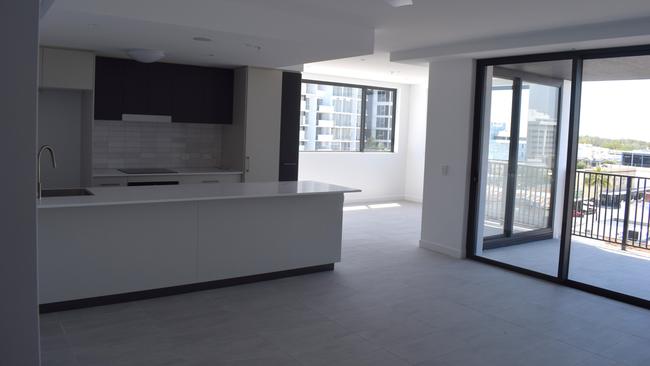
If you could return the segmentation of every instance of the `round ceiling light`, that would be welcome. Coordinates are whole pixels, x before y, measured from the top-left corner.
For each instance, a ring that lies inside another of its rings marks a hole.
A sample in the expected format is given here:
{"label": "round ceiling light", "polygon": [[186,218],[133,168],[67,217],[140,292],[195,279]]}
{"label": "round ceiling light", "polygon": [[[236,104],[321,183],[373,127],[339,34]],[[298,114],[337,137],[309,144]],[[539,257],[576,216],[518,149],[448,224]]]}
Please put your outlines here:
{"label": "round ceiling light", "polygon": [[146,63],[152,63],[160,60],[165,57],[165,53],[159,50],[139,49],[130,49],[126,52],[131,58],[139,62]]}

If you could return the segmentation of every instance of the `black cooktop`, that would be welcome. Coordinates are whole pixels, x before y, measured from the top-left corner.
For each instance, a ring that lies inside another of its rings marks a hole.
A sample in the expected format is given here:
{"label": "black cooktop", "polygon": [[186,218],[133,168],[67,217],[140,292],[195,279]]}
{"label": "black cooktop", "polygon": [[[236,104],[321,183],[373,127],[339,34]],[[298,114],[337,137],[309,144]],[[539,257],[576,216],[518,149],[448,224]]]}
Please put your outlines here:
{"label": "black cooktop", "polygon": [[127,174],[173,174],[178,173],[175,171],[170,169],[162,168],[125,168],[123,169],[117,169],[120,171]]}

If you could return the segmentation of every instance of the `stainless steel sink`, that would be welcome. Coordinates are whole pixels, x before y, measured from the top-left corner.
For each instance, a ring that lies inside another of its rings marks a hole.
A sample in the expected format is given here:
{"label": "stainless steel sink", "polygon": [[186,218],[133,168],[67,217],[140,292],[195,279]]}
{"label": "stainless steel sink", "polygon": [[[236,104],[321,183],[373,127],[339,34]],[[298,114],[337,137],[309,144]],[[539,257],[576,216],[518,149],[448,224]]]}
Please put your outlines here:
{"label": "stainless steel sink", "polygon": [[50,189],[42,190],[42,197],[59,197],[80,196],[90,196],[94,194],[86,189],[74,189]]}

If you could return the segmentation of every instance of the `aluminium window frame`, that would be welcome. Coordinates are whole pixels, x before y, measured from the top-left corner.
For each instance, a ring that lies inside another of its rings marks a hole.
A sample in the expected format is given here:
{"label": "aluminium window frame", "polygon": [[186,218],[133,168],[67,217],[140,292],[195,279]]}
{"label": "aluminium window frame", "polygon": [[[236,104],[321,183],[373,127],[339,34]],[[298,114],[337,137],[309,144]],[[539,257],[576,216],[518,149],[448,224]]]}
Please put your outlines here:
{"label": "aluminium window frame", "polygon": [[[573,192],[575,184],[580,114],[583,68],[584,61],[599,59],[639,56],[650,56],[650,44],[644,45],[579,50],[477,59],[475,63],[475,73],[472,132],[471,170],[467,211],[465,246],[467,259],[473,260],[594,294],[640,307],[650,309],[650,300],[582,282],[569,278],[570,252],[573,199]],[[559,260],[557,274],[551,275],[477,255],[475,251],[476,247],[478,218],[477,204],[480,197],[480,155],[483,148],[482,135],[485,97],[484,92],[486,72],[486,67],[509,64],[553,61],[569,59],[572,63],[571,78],[572,86],[570,91],[567,156],[566,161],[560,162],[566,166],[566,174],[563,190],[563,219],[561,225]]]}
{"label": "aluminium window frame", "polygon": [[[395,153],[395,140],[396,132],[397,110],[397,88],[392,88],[369,85],[337,82],[308,79],[303,79],[302,84],[315,84],[335,86],[346,87],[361,89],[362,98],[361,101],[361,106],[359,144],[359,151],[329,151],[305,150],[299,151],[302,153]],[[391,141],[391,147],[390,151],[365,151],[366,121],[367,112],[366,107],[366,102],[369,89],[374,90],[385,90],[383,91],[393,92],[394,98],[392,108],[392,114],[391,133],[390,137]]]}
{"label": "aluminium window frame", "polygon": [[[504,68],[500,65],[491,65],[493,69],[493,76],[511,81],[513,94],[512,99],[512,110],[511,123],[517,121],[516,128],[512,128],[510,139],[511,143],[510,148],[509,161],[514,160],[518,162],[518,149],[520,122],[522,113],[521,106],[521,98],[523,90],[523,84],[526,82],[558,88],[558,102],[556,116],[558,122],[554,144],[554,161],[550,196],[555,197],[559,162],[559,130],[562,113],[562,99],[566,94],[562,80],[529,72]],[[526,232],[514,233],[512,229],[515,206],[515,197],[514,192],[517,180],[509,178],[507,191],[513,196],[506,198],[506,208],[504,228],[504,233],[496,235],[484,237],[484,248],[492,249],[524,243],[534,240],[552,239],[554,229],[553,227],[555,212],[555,199],[550,202],[548,222],[546,227]],[[509,164],[510,176],[517,177],[518,164]]]}

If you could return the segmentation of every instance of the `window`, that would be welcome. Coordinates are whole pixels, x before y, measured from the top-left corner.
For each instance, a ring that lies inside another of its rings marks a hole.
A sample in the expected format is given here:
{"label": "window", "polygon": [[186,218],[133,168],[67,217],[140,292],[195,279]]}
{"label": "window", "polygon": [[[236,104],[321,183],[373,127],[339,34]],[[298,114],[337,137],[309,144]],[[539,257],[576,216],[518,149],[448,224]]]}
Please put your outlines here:
{"label": "window", "polygon": [[302,85],[302,96],[300,132],[300,151],[371,152],[394,152],[394,136],[396,101],[396,89],[391,89],[314,81],[304,81]]}

